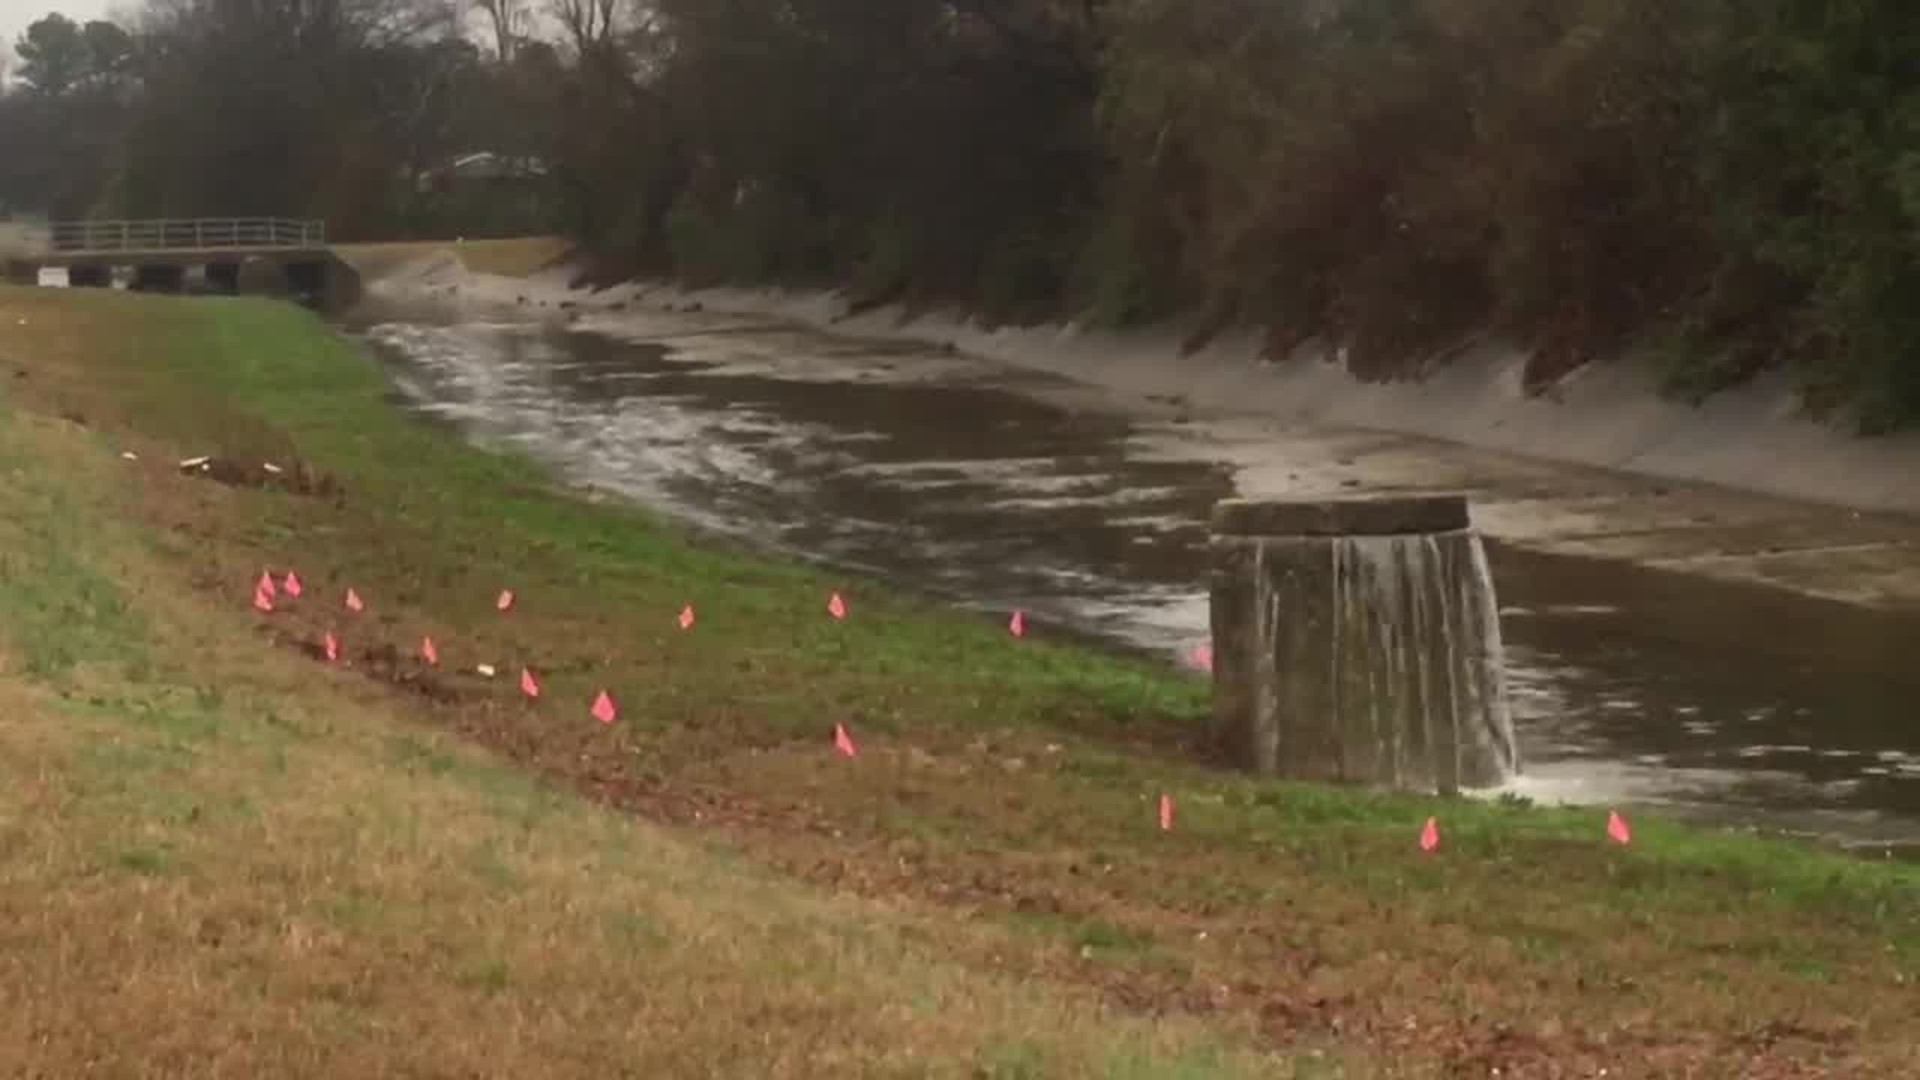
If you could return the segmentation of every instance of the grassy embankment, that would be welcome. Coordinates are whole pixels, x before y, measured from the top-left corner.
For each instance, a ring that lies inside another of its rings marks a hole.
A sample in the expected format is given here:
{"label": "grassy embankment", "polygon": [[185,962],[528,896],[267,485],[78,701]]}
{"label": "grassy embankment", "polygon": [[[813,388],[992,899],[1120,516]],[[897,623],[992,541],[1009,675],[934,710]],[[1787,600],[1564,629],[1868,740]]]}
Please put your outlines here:
{"label": "grassy embankment", "polygon": [[[1920,879],[1909,869],[1641,820],[1630,850],[1604,843],[1601,815],[1372,795],[1252,781],[1197,765],[1204,688],[1192,677],[1053,645],[818,573],[701,547],[640,512],[578,501],[521,461],[471,450],[391,409],[378,371],[304,312],[273,303],[11,290],[0,294],[0,934],[0,1043],[55,1076],[96,1060],[126,1071],[703,1075],[1489,1075],[1909,1076],[1920,1039]],[[260,487],[179,475],[172,461],[201,453],[282,464],[298,482]],[[299,569],[308,595],[268,617],[246,603],[262,566]],[[1414,848],[1419,821],[1439,812],[1447,842],[1433,857]],[[621,720],[605,728],[587,715],[601,686],[620,698]],[[547,683],[537,704],[520,699],[511,677],[524,662]],[[1153,798],[1164,788],[1179,799],[1175,832],[1154,828]],[[446,667],[431,672],[409,657],[423,633],[437,639]],[[325,666],[314,645],[329,627],[341,632],[344,663]],[[836,721],[863,743],[855,762],[830,753]],[[822,611],[830,587],[846,592],[853,614],[837,624]],[[349,583],[369,601],[362,616],[340,608]],[[510,615],[492,610],[502,586],[521,597]],[[691,633],[673,623],[685,601],[700,613]]]}

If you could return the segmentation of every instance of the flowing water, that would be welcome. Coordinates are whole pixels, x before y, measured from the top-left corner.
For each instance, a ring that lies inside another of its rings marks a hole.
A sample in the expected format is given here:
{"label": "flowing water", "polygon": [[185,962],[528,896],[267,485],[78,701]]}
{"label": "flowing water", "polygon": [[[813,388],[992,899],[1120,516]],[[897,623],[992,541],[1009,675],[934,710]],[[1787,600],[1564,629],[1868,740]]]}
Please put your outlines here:
{"label": "flowing water", "polygon": [[[1356,710],[1365,716],[1361,728],[1375,745],[1362,752],[1397,762],[1390,771],[1402,778],[1396,786],[1434,787],[1431,777],[1475,787],[1512,781],[1519,758],[1505,683],[1504,650],[1491,568],[1477,535],[1357,536],[1338,539],[1335,550],[1335,617],[1361,625],[1343,642],[1359,654],[1366,693]],[[1415,748],[1428,746],[1430,762],[1415,762]]]}
{"label": "flowing water", "polygon": [[[373,346],[406,401],[482,442],[521,448],[571,480],[635,499],[712,530],[899,581],[990,613],[1025,610],[1035,630],[1078,633],[1181,660],[1208,637],[1205,519],[1213,502],[1236,494],[1237,471],[1202,421],[1133,419],[1047,377],[1002,369],[929,349],[841,340],[752,318],[661,318],[650,331],[589,332],[511,312],[490,315],[367,307],[350,327]],[[1920,845],[1920,663],[1920,614],[1889,614],[1649,569],[1520,551],[1489,544],[1502,612],[1507,682],[1524,771],[1507,788],[1541,799],[1645,806],[1871,846]]]}
{"label": "flowing water", "polygon": [[1478,534],[1462,528],[1464,500],[1452,500],[1452,522],[1444,512],[1429,516],[1430,532],[1323,535],[1293,530],[1304,522],[1252,515],[1216,519],[1211,555],[1215,719],[1229,728],[1239,761],[1262,772],[1298,779],[1349,782],[1434,793],[1496,788],[1514,778],[1518,758],[1504,682],[1504,654],[1491,572]]}

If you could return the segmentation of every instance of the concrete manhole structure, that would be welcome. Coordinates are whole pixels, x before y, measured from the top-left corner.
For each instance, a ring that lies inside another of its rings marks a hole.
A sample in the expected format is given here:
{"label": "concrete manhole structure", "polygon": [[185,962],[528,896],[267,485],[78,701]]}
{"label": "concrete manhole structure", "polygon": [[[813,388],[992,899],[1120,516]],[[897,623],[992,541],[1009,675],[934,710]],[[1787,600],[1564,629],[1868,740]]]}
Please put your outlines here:
{"label": "concrete manhole structure", "polygon": [[1507,702],[1497,601],[1483,545],[1471,525],[1465,496],[1424,496],[1297,502],[1230,500],[1216,504],[1212,517],[1210,588],[1216,724],[1241,764],[1258,772],[1290,778],[1442,793],[1496,786],[1517,772],[1519,763]]}

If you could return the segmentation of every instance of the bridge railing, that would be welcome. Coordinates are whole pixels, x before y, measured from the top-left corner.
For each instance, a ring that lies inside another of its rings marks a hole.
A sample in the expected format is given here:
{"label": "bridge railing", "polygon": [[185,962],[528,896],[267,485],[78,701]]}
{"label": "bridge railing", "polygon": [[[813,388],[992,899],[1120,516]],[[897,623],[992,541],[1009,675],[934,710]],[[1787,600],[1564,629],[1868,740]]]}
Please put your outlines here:
{"label": "bridge railing", "polygon": [[201,219],[97,220],[54,222],[47,227],[50,245],[54,252],[157,252],[162,251],[282,248],[301,249],[325,246],[325,227],[322,221],[270,218],[209,218]]}

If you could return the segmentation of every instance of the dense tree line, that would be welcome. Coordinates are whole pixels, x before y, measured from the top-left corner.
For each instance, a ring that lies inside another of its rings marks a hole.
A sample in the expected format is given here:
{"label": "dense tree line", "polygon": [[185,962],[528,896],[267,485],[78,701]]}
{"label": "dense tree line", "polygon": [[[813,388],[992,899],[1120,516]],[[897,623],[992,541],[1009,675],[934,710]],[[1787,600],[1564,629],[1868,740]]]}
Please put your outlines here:
{"label": "dense tree line", "polygon": [[21,203],[67,215],[85,210],[118,151],[129,104],[132,39],[122,28],[103,20],[80,24],[56,15],[33,24],[15,46],[18,62],[12,73],[22,89],[0,98],[0,207]]}
{"label": "dense tree line", "polygon": [[1204,334],[1232,324],[1265,327],[1276,351],[1316,335],[1339,343],[1362,373],[1402,374],[1489,330],[1531,343],[1538,379],[1639,342],[1658,345],[1680,389],[1702,393],[1776,364],[1795,364],[1817,405],[1852,402],[1875,430],[1920,417],[1920,32],[1920,8],[1894,0],[896,0],[657,0],[614,58],[576,74],[571,93],[620,111],[566,110],[573,229],[621,274],[635,268],[696,279],[853,281],[864,298],[955,298],[1007,319],[1086,310],[1116,324],[1188,313]]}
{"label": "dense tree line", "polygon": [[0,101],[0,204],[60,216],[176,217],[273,215],[323,218],[342,239],[395,237],[432,232],[528,231],[551,227],[551,216],[489,222],[484,205],[449,218],[444,196],[421,179],[454,155],[474,149],[523,156],[540,154],[562,63],[550,47],[527,48],[503,63],[469,40],[457,9],[429,0],[152,0],[130,28],[99,21],[78,26],[56,13],[33,23],[18,42],[14,84]]}
{"label": "dense tree line", "polygon": [[1116,325],[1184,315],[1205,335],[1232,325],[1264,328],[1276,352],[1314,336],[1337,342],[1361,373],[1406,373],[1489,331],[1530,343],[1538,379],[1636,344],[1657,345],[1680,389],[1702,393],[1781,364],[1802,372],[1814,405],[1857,404],[1865,426],[1885,429],[1920,417],[1920,7],[1893,0],[585,0],[483,0],[463,14],[420,0],[154,0],[116,60],[52,66],[23,46],[19,89],[0,108],[0,186],[21,169],[6,127],[21,100],[103,112],[97,123],[41,118],[42,129],[86,143],[31,178],[49,206],[104,205],[142,213],[310,212],[368,234],[424,227],[394,178],[470,145],[546,158],[559,218],[607,277],[646,272],[709,281],[850,283],[861,302],[953,300],[1008,320],[1086,311]]}

